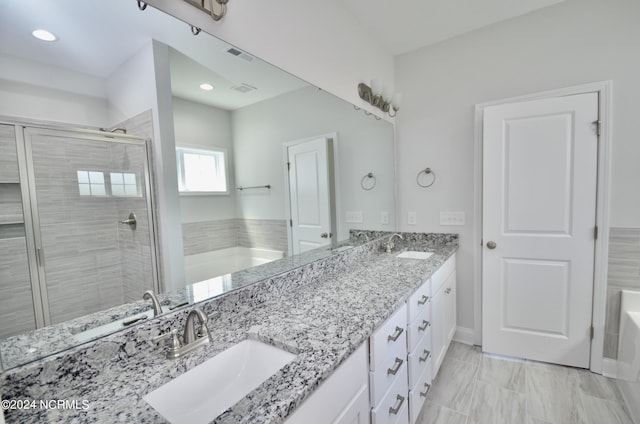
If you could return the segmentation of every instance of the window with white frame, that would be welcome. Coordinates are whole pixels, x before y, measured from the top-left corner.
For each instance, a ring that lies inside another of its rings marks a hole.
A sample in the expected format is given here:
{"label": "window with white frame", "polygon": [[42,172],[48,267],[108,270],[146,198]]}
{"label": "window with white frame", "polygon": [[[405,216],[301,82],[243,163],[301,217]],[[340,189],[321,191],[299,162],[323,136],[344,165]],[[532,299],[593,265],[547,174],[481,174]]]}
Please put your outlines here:
{"label": "window with white frame", "polygon": [[177,147],[176,152],[177,156],[178,178],[179,191],[182,193],[205,193],[218,194],[228,193],[227,176],[226,150],[222,149],[212,149],[208,150]]}

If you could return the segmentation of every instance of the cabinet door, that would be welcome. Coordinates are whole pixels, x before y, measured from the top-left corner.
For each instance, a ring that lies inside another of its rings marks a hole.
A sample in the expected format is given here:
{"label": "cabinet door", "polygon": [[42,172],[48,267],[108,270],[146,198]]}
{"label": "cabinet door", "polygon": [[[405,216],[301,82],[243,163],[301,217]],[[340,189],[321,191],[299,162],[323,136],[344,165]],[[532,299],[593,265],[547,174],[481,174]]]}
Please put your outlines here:
{"label": "cabinet door", "polygon": [[301,404],[285,422],[287,424],[330,423],[368,423],[369,413],[368,397],[369,391],[367,376],[367,357],[368,343],[365,343],[342,364],[334,372],[326,381],[322,383],[310,397]]}
{"label": "cabinet door", "polygon": [[370,420],[368,388],[365,384],[358,393],[357,393],[349,404],[334,422],[333,424],[368,424]]}
{"label": "cabinet door", "polygon": [[448,277],[443,294],[444,298],[443,325],[444,323],[444,342],[447,347],[455,335],[456,327],[456,274],[455,271]]}
{"label": "cabinet door", "polygon": [[432,327],[431,331],[432,337],[432,354],[433,358],[432,365],[432,378],[435,378],[446,351],[444,319],[446,307],[446,301],[444,293],[445,289],[442,286],[439,291],[432,297]]}

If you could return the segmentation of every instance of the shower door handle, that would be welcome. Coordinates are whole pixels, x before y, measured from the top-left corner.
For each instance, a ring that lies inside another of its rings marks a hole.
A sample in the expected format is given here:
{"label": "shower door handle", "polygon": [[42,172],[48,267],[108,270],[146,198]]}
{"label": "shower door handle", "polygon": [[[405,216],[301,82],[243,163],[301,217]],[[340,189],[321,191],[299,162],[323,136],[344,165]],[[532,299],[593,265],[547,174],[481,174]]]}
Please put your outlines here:
{"label": "shower door handle", "polygon": [[128,217],[127,219],[119,221],[121,224],[128,225],[130,226],[132,230],[135,230],[137,225],[137,222],[135,214],[132,212],[131,212]]}

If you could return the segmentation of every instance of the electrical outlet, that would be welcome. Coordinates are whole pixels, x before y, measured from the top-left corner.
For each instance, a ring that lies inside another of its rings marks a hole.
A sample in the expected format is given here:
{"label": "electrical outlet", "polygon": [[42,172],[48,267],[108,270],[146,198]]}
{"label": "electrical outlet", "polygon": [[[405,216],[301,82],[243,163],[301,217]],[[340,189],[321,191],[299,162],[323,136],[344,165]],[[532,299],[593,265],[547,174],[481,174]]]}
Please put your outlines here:
{"label": "electrical outlet", "polygon": [[363,223],[363,212],[361,211],[347,211],[346,214],[346,222],[349,223]]}
{"label": "electrical outlet", "polygon": [[408,212],[408,221],[407,219],[408,225],[416,225],[417,219],[416,212],[414,211],[410,211],[412,212]]}
{"label": "electrical outlet", "polygon": [[465,212],[440,212],[440,225],[455,226],[461,226],[465,225]]}
{"label": "electrical outlet", "polygon": [[386,225],[390,224],[389,223],[389,212],[387,211],[382,211],[381,214],[381,224]]}

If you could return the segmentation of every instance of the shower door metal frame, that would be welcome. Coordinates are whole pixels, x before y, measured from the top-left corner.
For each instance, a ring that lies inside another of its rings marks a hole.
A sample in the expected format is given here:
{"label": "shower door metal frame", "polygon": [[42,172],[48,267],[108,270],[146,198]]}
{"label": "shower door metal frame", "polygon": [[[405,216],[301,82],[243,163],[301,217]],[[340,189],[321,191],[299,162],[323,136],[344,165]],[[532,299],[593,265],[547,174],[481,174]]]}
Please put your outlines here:
{"label": "shower door metal frame", "polygon": [[160,291],[160,282],[157,255],[159,251],[158,245],[157,228],[154,210],[155,201],[153,194],[151,173],[149,168],[152,159],[148,140],[139,137],[121,134],[110,133],[106,134],[100,131],[67,127],[61,127],[49,125],[0,119],[0,123],[14,125],[16,136],[16,146],[18,153],[18,164],[20,175],[28,259],[31,276],[32,293],[34,302],[34,312],[37,328],[41,328],[52,324],[51,320],[47,290],[45,266],[45,259],[42,248],[39,213],[35,183],[35,172],[32,159],[32,148],[31,139],[26,136],[27,129],[35,129],[40,134],[57,136],[66,135],[70,138],[80,138],[100,142],[128,144],[142,146],[144,150],[145,158],[143,170],[145,180],[144,191],[146,196],[147,214],[149,224],[150,250],[153,288],[156,293]]}

